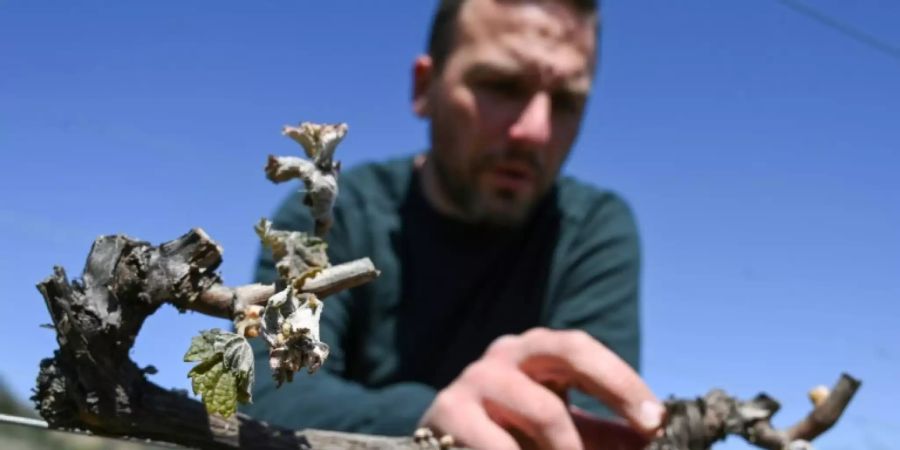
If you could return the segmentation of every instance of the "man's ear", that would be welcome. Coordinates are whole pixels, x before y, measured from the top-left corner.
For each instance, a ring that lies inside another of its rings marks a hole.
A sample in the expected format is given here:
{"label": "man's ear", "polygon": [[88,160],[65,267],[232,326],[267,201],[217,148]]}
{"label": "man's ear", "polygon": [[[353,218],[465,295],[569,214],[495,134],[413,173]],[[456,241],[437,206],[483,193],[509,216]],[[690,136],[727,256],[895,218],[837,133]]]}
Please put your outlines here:
{"label": "man's ear", "polygon": [[412,105],[413,112],[418,116],[424,118],[430,116],[429,91],[433,81],[433,77],[435,76],[433,62],[429,55],[421,55],[416,58],[413,66]]}

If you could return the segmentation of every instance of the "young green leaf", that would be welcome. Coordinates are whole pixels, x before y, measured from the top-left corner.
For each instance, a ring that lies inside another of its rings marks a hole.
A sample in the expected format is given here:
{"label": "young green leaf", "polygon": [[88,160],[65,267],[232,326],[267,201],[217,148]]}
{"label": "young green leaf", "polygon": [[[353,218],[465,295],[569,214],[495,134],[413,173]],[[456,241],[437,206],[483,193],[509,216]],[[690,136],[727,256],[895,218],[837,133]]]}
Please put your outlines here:
{"label": "young green leaf", "polygon": [[202,334],[194,337],[188,350],[184,357],[184,362],[201,361],[211,358],[215,353],[213,341],[206,338],[206,333],[200,333]]}
{"label": "young green leaf", "polygon": [[251,391],[254,375],[253,353],[249,344],[243,336],[218,329],[202,331],[200,335],[193,338],[191,345],[184,357],[184,361],[201,361],[187,374],[192,380],[192,387],[195,394],[200,394],[208,412],[219,414],[227,418],[236,412],[237,402],[248,403],[252,400]]}

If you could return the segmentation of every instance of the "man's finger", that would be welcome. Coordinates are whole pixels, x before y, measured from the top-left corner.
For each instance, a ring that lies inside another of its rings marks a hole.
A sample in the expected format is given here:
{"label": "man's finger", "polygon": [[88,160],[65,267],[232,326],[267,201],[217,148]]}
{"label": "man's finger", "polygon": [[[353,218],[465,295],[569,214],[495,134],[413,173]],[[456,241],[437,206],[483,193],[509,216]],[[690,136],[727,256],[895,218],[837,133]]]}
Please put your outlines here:
{"label": "man's finger", "polygon": [[558,396],[520,371],[518,367],[507,364],[480,362],[469,367],[462,375],[462,379],[475,389],[483,400],[484,407],[489,417],[501,426],[516,430],[530,438],[540,449],[581,450],[583,446],[577,430],[566,406]]}
{"label": "man's finger", "polygon": [[570,406],[572,418],[586,448],[602,448],[606,450],[642,450],[648,445],[650,440],[646,437],[639,434],[626,423],[594,417],[593,415],[574,406]]}
{"label": "man's finger", "polygon": [[624,417],[639,431],[649,436],[654,435],[662,424],[665,410],[652,392],[633,369],[613,352],[582,331],[555,330],[537,328],[515,337],[504,337],[497,340],[488,350],[487,356],[506,359],[515,363],[528,375],[543,383],[566,383],[598,399]]}
{"label": "man's finger", "polygon": [[480,403],[472,393],[458,393],[448,390],[440,393],[420,422],[420,425],[431,428],[437,436],[448,434],[455,438],[456,444],[475,449],[519,450],[519,446],[510,434],[490,419]]}

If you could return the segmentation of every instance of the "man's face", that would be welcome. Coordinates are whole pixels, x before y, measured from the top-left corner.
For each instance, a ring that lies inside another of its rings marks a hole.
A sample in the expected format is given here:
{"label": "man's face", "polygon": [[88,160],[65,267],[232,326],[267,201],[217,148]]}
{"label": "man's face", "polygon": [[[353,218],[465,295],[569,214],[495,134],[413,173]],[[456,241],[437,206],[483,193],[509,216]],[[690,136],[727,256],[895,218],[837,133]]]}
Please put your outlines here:
{"label": "man's face", "polygon": [[595,18],[578,13],[562,1],[467,0],[459,11],[454,45],[441,71],[435,70],[427,57],[420,57],[416,65],[416,89],[414,107],[421,116],[430,118],[432,147],[426,166],[426,179],[430,168],[432,181],[447,209],[466,221],[502,225],[515,225],[525,220],[535,205],[551,188],[576,137],[592,79],[595,49]]}

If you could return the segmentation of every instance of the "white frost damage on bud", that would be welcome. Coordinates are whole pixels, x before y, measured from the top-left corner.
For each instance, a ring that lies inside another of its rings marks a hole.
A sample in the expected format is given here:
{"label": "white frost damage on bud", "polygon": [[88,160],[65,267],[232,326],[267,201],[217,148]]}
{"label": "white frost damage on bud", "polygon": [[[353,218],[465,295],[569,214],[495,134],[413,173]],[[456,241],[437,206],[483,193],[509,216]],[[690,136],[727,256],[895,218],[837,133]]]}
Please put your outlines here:
{"label": "white frost damage on bud", "polygon": [[348,127],[346,123],[330,124],[319,124],[308,122],[303,122],[298,127],[284,126],[282,134],[290,137],[302,145],[306,154],[316,165],[320,170],[327,171],[333,170],[333,156],[336,148],[348,131]]}
{"label": "white frost damage on bud", "polygon": [[312,171],[305,183],[307,192],[304,201],[309,208],[312,216],[316,222],[315,234],[320,237],[324,237],[333,222],[333,209],[338,193],[338,186],[336,172],[332,172]]}
{"label": "white frost damage on bud", "polygon": [[294,373],[306,366],[309,373],[315,372],[327,358],[329,350],[327,345],[319,341],[319,325],[323,304],[313,294],[305,293],[296,294],[291,286],[269,298],[263,315],[262,328],[263,335],[270,348],[270,366],[279,387],[285,380],[291,382]]}

